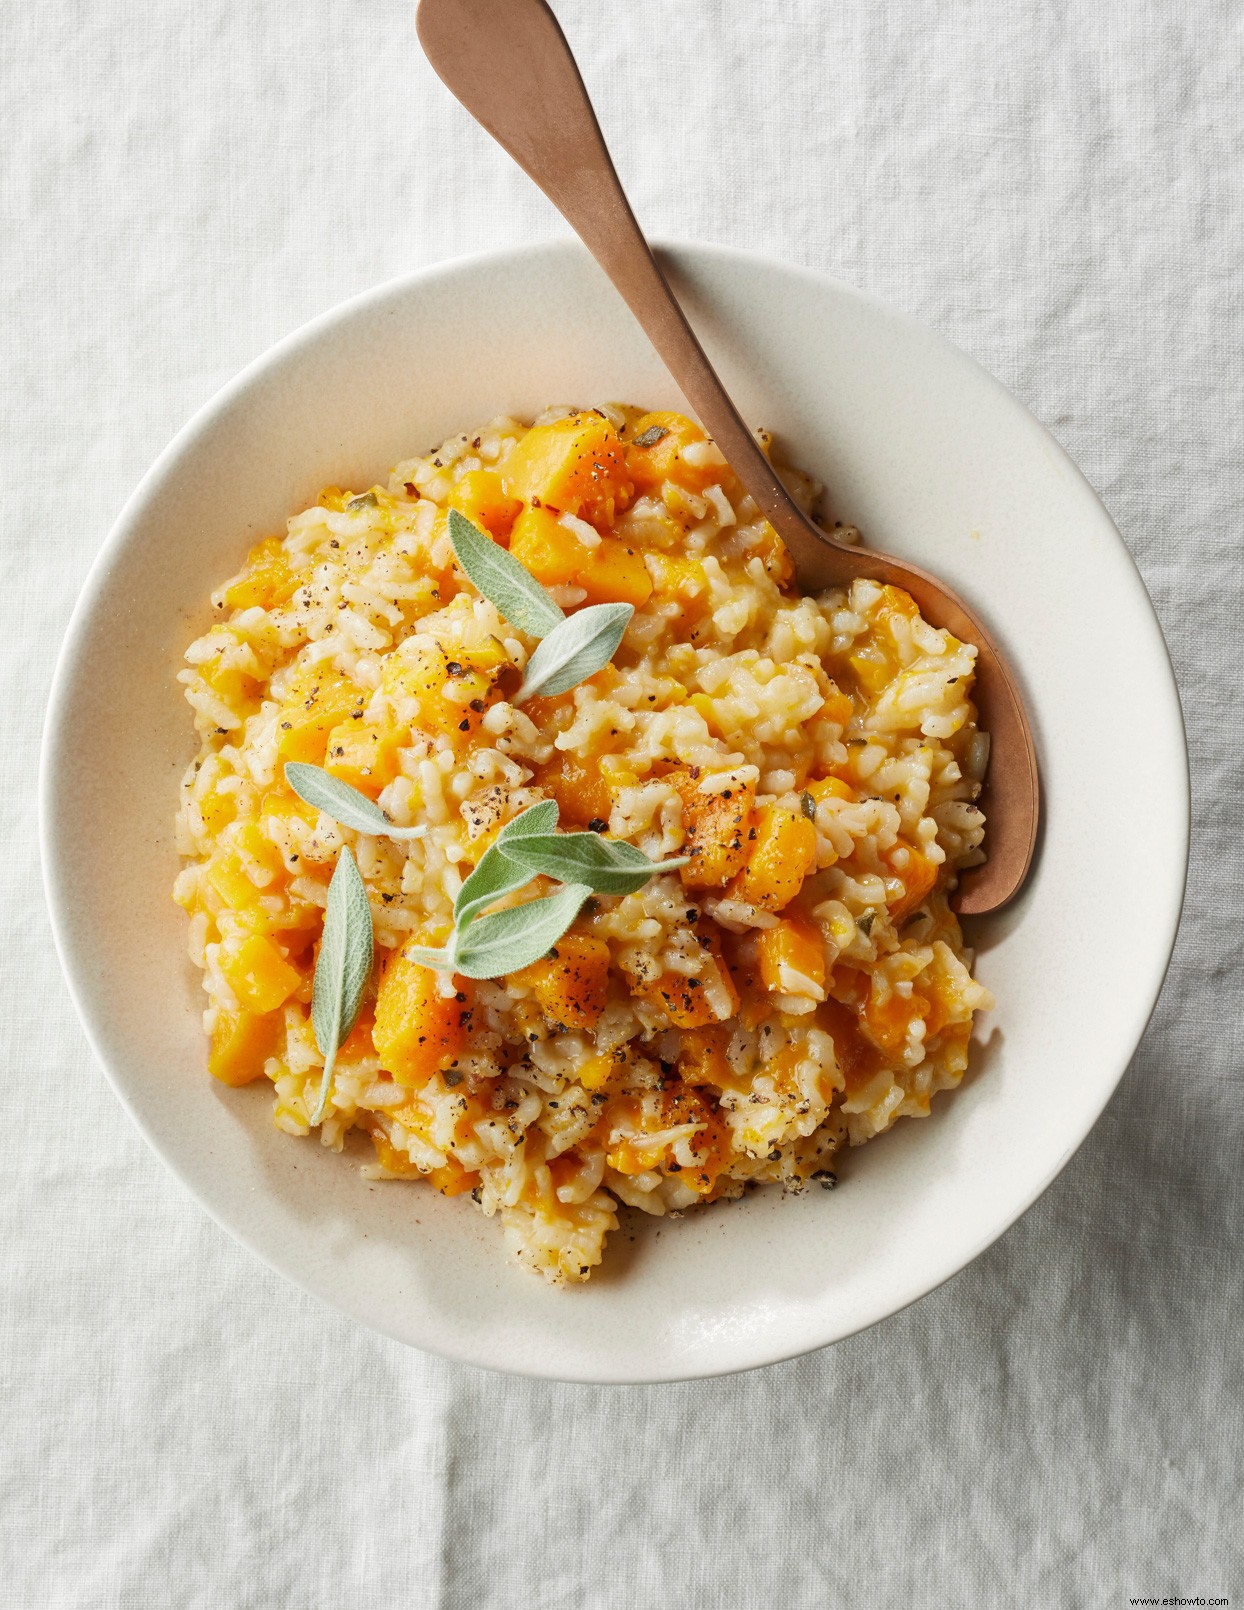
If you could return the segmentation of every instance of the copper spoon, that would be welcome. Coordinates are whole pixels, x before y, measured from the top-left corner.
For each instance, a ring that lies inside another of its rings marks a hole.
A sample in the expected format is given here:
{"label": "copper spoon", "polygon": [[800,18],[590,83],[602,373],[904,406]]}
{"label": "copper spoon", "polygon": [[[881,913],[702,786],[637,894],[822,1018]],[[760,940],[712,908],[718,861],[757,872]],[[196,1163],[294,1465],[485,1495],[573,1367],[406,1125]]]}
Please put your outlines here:
{"label": "copper spoon", "polygon": [[1000,908],[1020,890],[1033,858],[1039,814],[1039,782],[1032,733],[1010,671],[987,629],[959,597],[926,571],[882,554],[840,543],[801,514],[726,392],[674,296],[626,200],[568,43],[545,0],[418,0],[417,29],[429,62],[454,95],[550,198],[620,293],[744,487],[783,539],[805,592],[844,587],[858,576],[893,584],[909,592],[928,621],[979,647],[975,696],[982,728],[991,734],[991,757],[982,804],[988,816],[988,861],[964,875],[955,903],[960,914],[981,914]]}

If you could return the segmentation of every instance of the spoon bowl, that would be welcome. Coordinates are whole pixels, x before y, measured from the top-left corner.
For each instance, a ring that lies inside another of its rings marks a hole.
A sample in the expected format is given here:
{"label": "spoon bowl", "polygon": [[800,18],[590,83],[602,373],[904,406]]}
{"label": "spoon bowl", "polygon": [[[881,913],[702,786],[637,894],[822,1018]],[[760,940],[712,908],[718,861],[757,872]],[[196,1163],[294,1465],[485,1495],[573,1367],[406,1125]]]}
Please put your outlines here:
{"label": "spoon bowl", "polygon": [[988,821],[988,861],[963,875],[954,904],[961,915],[978,915],[1001,908],[1018,893],[1028,874],[1036,847],[1040,805],[1038,772],[1031,728],[1009,667],[983,622],[964,600],[926,571],[882,554],[843,544],[804,516],[772,467],[717,375],[660,268],[627,201],[569,46],[546,0],[419,0],[416,25],[426,56],[447,87],[549,197],[611,280],[732,468],[785,543],[805,592],[846,587],[859,576],[894,585],[909,593],[926,619],[978,647],[975,693],[981,728],[991,736],[991,757],[981,802]]}

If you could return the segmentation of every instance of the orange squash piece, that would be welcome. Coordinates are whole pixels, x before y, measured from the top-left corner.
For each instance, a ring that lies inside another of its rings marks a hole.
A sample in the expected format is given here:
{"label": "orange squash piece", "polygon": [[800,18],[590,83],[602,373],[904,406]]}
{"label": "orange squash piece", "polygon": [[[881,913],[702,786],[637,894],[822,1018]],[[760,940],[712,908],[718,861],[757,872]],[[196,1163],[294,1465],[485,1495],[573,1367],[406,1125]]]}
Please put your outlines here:
{"label": "orange squash piece", "polygon": [[706,1085],[728,1089],[734,1082],[734,1077],[726,1056],[728,1033],[721,1025],[713,1024],[685,1030],[681,1037],[678,1058],[678,1072],[683,1081],[689,1086]]}
{"label": "orange squash piece", "polygon": [[607,823],[612,809],[612,800],[609,787],[598,765],[573,756],[555,752],[550,760],[537,769],[534,780],[538,786],[550,793],[557,803],[561,822],[584,828],[594,821]]}
{"label": "orange squash piece", "polygon": [[910,996],[891,993],[884,996],[876,986],[879,980],[875,977],[864,1007],[864,1023],[872,1039],[883,1051],[894,1052],[903,1046],[911,1023],[918,1018],[922,1019],[928,1014],[929,1002],[917,991],[913,990]]}
{"label": "orange squash piece", "polygon": [[330,731],[344,721],[356,718],[361,719],[365,695],[347,679],[326,665],[299,668],[278,715],[278,754],[281,760],[322,764]]}
{"label": "orange squash piece", "polygon": [[278,536],[270,536],[255,546],[248,556],[247,564],[237,578],[225,588],[224,599],[227,608],[240,610],[256,606],[269,609],[287,602],[301,582],[302,574],[291,567],[282,538]]}
{"label": "orange squash piece", "polygon": [[680,874],[684,886],[691,888],[722,888],[741,869],[748,858],[755,793],[755,783],[740,784],[721,793],[705,794],[699,790],[699,768],[677,767],[666,778],[678,791],[683,807],[684,844],[681,852],[691,858]]}
{"label": "orange squash piece", "polygon": [[658,603],[674,602],[678,609],[678,618],[683,626],[692,625],[702,617],[708,608],[709,598],[707,575],[699,560],[688,556],[652,552],[647,559],[654,580],[653,595]]}
{"label": "orange squash piece", "polygon": [[511,527],[522,506],[520,500],[507,493],[500,474],[493,470],[482,469],[467,472],[455,484],[448,498],[449,507],[456,509],[475,525],[503,544],[508,541]]}
{"label": "orange squash piece", "polygon": [[[438,644],[421,642],[405,654],[390,656],[381,675],[381,689],[393,705],[395,718],[426,732],[468,736],[476,731],[495,690],[493,665],[504,658],[503,651],[482,647],[478,650],[463,651],[453,659]],[[477,659],[491,667],[483,670],[475,663]]]}
{"label": "orange squash piece", "polygon": [[258,1014],[247,1011],[232,1012],[220,1011],[212,1035],[208,1063],[210,1074],[229,1087],[241,1087],[263,1076],[265,1060],[274,1052],[283,1023],[283,1015],[279,1012]]}
{"label": "orange squash piece", "polygon": [[805,792],[811,795],[815,803],[819,804],[824,798],[837,798],[854,802],[857,796],[851,785],[841,779],[832,776],[810,781],[805,785]]}
{"label": "orange squash piece", "polygon": [[510,540],[510,553],[545,587],[555,587],[572,583],[588,562],[591,550],[575,534],[562,524],[555,513],[544,507],[525,508],[515,521]]}
{"label": "orange squash piece", "polygon": [[426,1083],[435,1073],[449,1067],[466,1048],[472,1012],[468,983],[455,977],[456,994],[446,997],[440,994],[437,974],[408,958],[403,950],[392,953],[384,966],[377,993],[373,1039],[382,1066],[402,1084],[417,1086]]}
{"label": "orange squash piece", "polygon": [[766,990],[791,994],[823,994],[825,983],[825,944],[821,932],[812,923],[797,917],[786,917],[774,927],[760,932],[757,941],[757,953],[762,981]]}
{"label": "orange squash piece", "polygon": [[647,603],[653,592],[653,583],[642,554],[614,538],[602,538],[600,544],[590,552],[586,562],[576,574],[575,584],[585,589],[587,605],[612,602],[627,603],[638,609]]}
{"label": "orange squash piece", "polygon": [[390,729],[376,723],[347,721],[333,728],[328,737],[326,748],[325,769],[374,800],[396,775],[398,766],[398,736]]}
{"label": "orange squash piece", "polygon": [[748,858],[745,866],[732,883],[729,892],[744,902],[760,909],[775,912],[784,909],[798,893],[804,880],[816,865],[816,833],[812,822],[801,813],[770,804],[761,809],[748,833]]}
{"label": "orange squash piece", "polygon": [[259,1015],[275,1012],[303,983],[302,974],[287,961],[280,950],[271,940],[260,934],[252,934],[232,953],[221,952],[220,968],[232,990],[244,1007]]}
{"label": "orange squash piece", "polygon": [[698,493],[707,485],[721,482],[728,474],[727,468],[713,459],[703,464],[692,464],[684,457],[687,446],[707,441],[705,430],[692,420],[676,412],[655,412],[644,415],[636,421],[628,436],[626,451],[627,465],[637,495],[652,494],[665,482],[670,481],[688,491]]}
{"label": "orange squash piece", "polygon": [[613,425],[602,415],[592,411],[572,415],[549,425],[533,427],[521,438],[501,467],[508,492],[528,504],[534,504],[573,514],[605,528],[612,524],[615,514],[628,506],[633,491],[624,447]]}
{"label": "orange squash piece", "polygon": [[561,938],[549,954],[510,976],[511,981],[530,988],[549,1022],[576,1029],[594,1029],[607,1003],[610,956],[608,946],[602,941],[590,936],[568,933]]}
{"label": "orange squash piece", "polygon": [[898,924],[918,908],[936,884],[939,868],[914,846],[900,840],[901,848],[907,852],[905,862],[901,867],[895,863],[900,859],[895,853],[899,846],[892,850],[887,858],[895,876],[903,881],[903,893],[887,902],[891,921]]}

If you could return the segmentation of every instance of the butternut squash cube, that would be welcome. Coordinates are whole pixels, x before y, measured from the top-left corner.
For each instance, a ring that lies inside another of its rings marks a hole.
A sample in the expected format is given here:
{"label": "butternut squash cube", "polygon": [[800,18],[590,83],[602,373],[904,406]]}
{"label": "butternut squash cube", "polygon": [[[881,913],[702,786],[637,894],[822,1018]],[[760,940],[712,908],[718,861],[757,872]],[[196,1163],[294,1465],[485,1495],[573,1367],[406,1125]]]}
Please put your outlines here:
{"label": "butternut squash cube", "polygon": [[594,937],[569,933],[561,938],[549,954],[510,976],[511,982],[531,988],[548,1022],[576,1029],[593,1029],[607,1005],[610,956],[608,945]]}
{"label": "butternut squash cube", "polygon": [[729,474],[717,453],[692,454],[691,461],[685,455],[686,448],[708,441],[703,427],[677,412],[655,412],[641,416],[629,432],[626,452],[628,469],[638,495],[652,494],[667,480],[693,493],[701,492],[705,486],[722,481]]}
{"label": "butternut squash cube", "polygon": [[[725,1021],[737,1013],[740,1003],[738,991],[723,955],[719,937],[714,925],[704,924],[700,934],[705,953],[701,973],[692,977],[670,971],[663,974],[648,990],[649,997],[659,1001],[673,1026],[686,1029],[694,1029]],[[724,994],[725,1010],[721,1009]]]}
{"label": "butternut squash cube", "polygon": [[552,759],[537,769],[534,781],[553,796],[558,805],[560,821],[584,828],[594,821],[608,822],[612,806],[610,790],[599,766],[570,755],[555,751]]}
{"label": "butternut squash cube", "polygon": [[426,720],[426,714],[436,708],[448,677],[448,658],[438,644],[428,641],[404,644],[401,652],[389,656],[384,662],[381,679],[381,690],[398,709],[404,722],[408,717],[420,721]]}
{"label": "butternut squash cube", "polygon": [[879,975],[873,975],[870,991],[864,1007],[864,1023],[871,1038],[884,1051],[893,1053],[904,1046],[912,1022],[925,1017],[930,1004],[924,996],[914,990],[909,996],[894,992],[882,994]]}
{"label": "butternut squash cube", "polygon": [[850,784],[839,778],[831,776],[810,781],[805,786],[805,791],[810,794],[816,804],[827,798],[836,798],[854,802],[857,796]]}
{"label": "butternut squash cube", "polygon": [[455,508],[476,526],[503,543],[508,540],[511,527],[522,506],[520,500],[507,494],[501,477],[496,471],[481,469],[465,473],[455,485],[448,499],[450,507]]}
{"label": "butternut squash cube", "polygon": [[687,1085],[708,1085],[723,1089],[732,1087],[735,1080],[726,1056],[728,1033],[720,1024],[686,1030],[682,1033],[678,1056],[678,1073]]}
{"label": "butternut squash cube", "polygon": [[270,536],[252,548],[242,572],[224,589],[224,601],[228,608],[240,610],[256,606],[271,609],[287,602],[301,582],[302,574],[291,566],[282,537]]}
{"label": "butternut squash cube", "polygon": [[231,1012],[221,1011],[218,1016],[212,1034],[208,1065],[210,1073],[221,1082],[231,1087],[240,1087],[263,1076],[264,1062],[274,1051],[283,1023],[282,1013],[274,1012],[258,1015],[249,1011]]}
{"label": "butternut squash cube", "polygon": [[226,979],[243,1006],[258,1014],[270,1013],[280,1007],[303,983],[302,974],[288,962],[275,944],[261,934],[252,934],[243,941],[240,947],[230,953],[222,949],[220,965]]}
{"label": "butternut squash cube", "polygon": [[653,592],[653,582],[642,555],[636,550],[613,538],[603,538],[599,545],[590,553],[585,564],[577,573],[574,581],[585,590],[587,605],[612,602],[627,603],[638,609],[647,603]]}
{"label": "butternut squash cube", "polygon": [[592,411],[573,415],[548,425],[532,427],[518,442],[501,468],[508,491],[529,505],[534,503],[578,516],[606,528],[631,499],[632,485],[623,444],[612,424],[600,414]]}
{"label": "butternut squash cube", "polygon": [[207,882],[229,908],[238,912],[257,903],[260,891],[246,874],[235,851],[223,850],[216,853],[208,863],[205,874]]}
{"label": "butternut squash cube", "polygon": [[829,1033],[834,1043],[836,1058],[845,1080],[847,1098],[868,1083],[876,1072],[881,1060],[873,1043],[861,1030],[860,1019],[851,1007],[830,997],[817,1007],[815,1020],[817,1027]]}
{"label": "butternut squash cube", "polygon": [[544,507],[525,508],[515,522],[511,535],[510,552],[543,586],[554,587],[573,583],[589,560],[590,550],[575,534],[562,524],[555,513]]}
{"label": "butternut squash cube", "polygon": [[835,687],[834,691],[828,696],[820,711],[821,717],[844,727],[849,723],[854,713],[854,703],[850,696]]}
{"label": "butternut squash cube", "polygon": [[670,971],[662,974],[648,989],[648,995],[662,1006],[669,1021],[675,1027],[691,1029],[714,1024],[718,1019],[709,999],[703,979]]}
{"label": "butternut squash cube", "polygon": [[389,728],[376,723],[347,721],[333,728],[329,735],[326,748],[325,769],[373,799],[394,779],[398,768],[398,744],[396,734]]}
{"label": "butternut squash cube", "polygon": [[329,733],[343,721],[362,717],[364,694],[347,679],[325,665],[301,668],[278,715],[278,755],[281,760],[322,764]]}
{"label": "butternut squash cube", "polygon": [[469,987],[462,979],[455,979],[456,993],[448,997],[440,995],[437,974],[398,951],[391,954],[384,967],[377,994],[373,1040],[382,1065],[400,1083],[417,1087],[427,1082],[435,1073],[450,1066],[466,1048],[471,1018]]}
{"label": "butternut squash cube", "polygon": [[748,857],[730,892],[746,903],[763,910],[779,912],[797,895],[803,882],[816,865],[816,833],[812,822],[800,812],[770,804],[762,809],[748,835]]}
{"label": "butternut squash cube", "polygon": [[902,880],[902,891],[897,895],[889,896],[887,902],[891,921],[898,924],[915,911],[935,886],[939,868],[913,845],[900,841],[889,854],[887,858],[895,877]]}
{"label": "butternut squash cube", "polygon": [[601,1090],[608,1084],[611,1078],[625,1066],[625,1056],[621,1060],[614,1054],[598,1054],[586,1059],[576,1070],[577,1079],[584,1089],[590,1092]]}
{"label": "butternut squash cube", "polygon": [[382,673],[381,687],[393,706],[399,725],[411,725],[425,732],[467,736],[477,729],[495,686],[493,675],[471,665],[474,653],[489,659],[493,653],[487,646],[475,651],[462,650],[459,658],[452,658],[437,643],[419,643],[400,656],[391,656]]}
{"label": "butternut squash cube", "polygon": [[692,858],[680,873],[684,886],[691,888],[722,888],[741,869],[748,857],[750,845],[748,836],[752,821],[755,793],[754,782],[742,783],[718,793],[706,794],[699,790],[699,768],[677,767],[666,778],[676,789],[682,802],[684,835],[682,853]]}
{"label": "butternut squash cube", "polygon": [[654,584],[653,596],[658,604],[673,603],[677,605],[677,619],[685,626],[692,625],[706,613],[710,602],[707,576],[701,561],[687,556],[652,552],[647,555],[646,565]]}
{"label": "butternut squash cube", "polygon": [[772,928],[760,931],[756,944],[762,982],[767,991],[824,998],[826,972],[824,939],[819,929],[804,919],[789,916]]}
{"label": "butternut squash cube", "polygon": [[199,675],[216,696],[238,713],[253,713],[253,709],[257,704],[260,685],[255,678],[236,666],[226,666],[220,654],[198,667]]}
{"label": "butternut squash cube", "polygon": [[377,1126],[370,1131],[377,1160],[387,1173],[400,1179],[420,1179],[424,1177],[407,1153],[392,1145],[382,1129]]}
{"label": "butternut squash cube", "polygon": [[479,1173],[467,1170],[451,1153],[443,1165],[432,1170],[425,1176],[435,1189],[443,1195],[451,1197],[470,1192],[479,1182]]}
{"label": "butternut squash cube", "polygon": [[232,793],[224,793],[212,789],[199,802],[199,807],[206,832],[214,835],[236,817],[236,799]]}

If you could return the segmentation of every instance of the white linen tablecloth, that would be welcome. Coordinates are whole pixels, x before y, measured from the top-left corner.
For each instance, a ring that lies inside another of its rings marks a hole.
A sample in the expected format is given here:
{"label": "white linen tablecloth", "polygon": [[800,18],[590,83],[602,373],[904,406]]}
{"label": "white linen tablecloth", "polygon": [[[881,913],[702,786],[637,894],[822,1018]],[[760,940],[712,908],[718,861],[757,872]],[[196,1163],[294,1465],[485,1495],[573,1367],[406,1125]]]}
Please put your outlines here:
{"label": "white linen tablecloth", "polygon": [[869,1333],[806,1360],[718,1382],[642,1389],[577,1389],[485,1375],[402,1349],[318,1305],[255,1262],[203,1216],[132,1130],[87,1050],[51,952],[35,844],[35,759],[53,659],[82,577],[129,490],[177,426],[245,363],[309,316],[412,265],[562,231],[549,206],[444,93],[417,51],[411,1],[45,0],[0,9],[4,165],[0,385],[1,812],[5,1158],[0,1196],[0,1604],[16,1607],[409,1607],[413,1610],[624,1610],[628,1607],[1122,1606],[1142,1595],[1241,1600],[1241,1233],[1244,1229],[1242,700],[1244,11],[1227,0],[858,0],[558,2],[641,220],[656,234],[728,242],[830,270],[932,324],[991,368],[1048,424],[1101,492],[1144,571],[1174,654],[1190,730],[1197,815],[1188,905],[1173,969],[1155,1019],[1115,1100],[1066,1173],[1018,1226],[949,1286]]}

